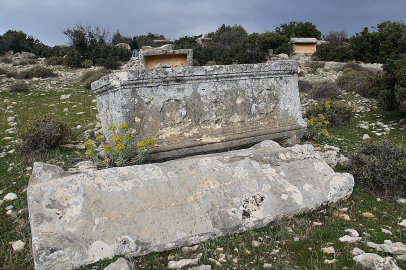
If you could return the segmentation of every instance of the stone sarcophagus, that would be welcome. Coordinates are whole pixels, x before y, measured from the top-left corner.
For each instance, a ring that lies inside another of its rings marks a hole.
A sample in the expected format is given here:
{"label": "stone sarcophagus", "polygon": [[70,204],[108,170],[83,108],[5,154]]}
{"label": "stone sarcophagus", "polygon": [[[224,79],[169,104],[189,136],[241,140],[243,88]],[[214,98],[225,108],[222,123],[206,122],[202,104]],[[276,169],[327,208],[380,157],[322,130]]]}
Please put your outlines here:
{"label": "stone sarcophagus", "polygon": [[306,124],[301,115],[297,76],[297,64],[293,61],[279,61],[262,64],[217,66],[160,68],[118,72],[110,74],[93,83],[92,89],[96,95],[98,111],[104,134],[109,140],[111,136],[107,128],[112,124],[128,123],[135,140],[156,139],[157,143],[151,155],[152,159],[159,160],[241,147],[270,139],[294,143],[304,132]]}

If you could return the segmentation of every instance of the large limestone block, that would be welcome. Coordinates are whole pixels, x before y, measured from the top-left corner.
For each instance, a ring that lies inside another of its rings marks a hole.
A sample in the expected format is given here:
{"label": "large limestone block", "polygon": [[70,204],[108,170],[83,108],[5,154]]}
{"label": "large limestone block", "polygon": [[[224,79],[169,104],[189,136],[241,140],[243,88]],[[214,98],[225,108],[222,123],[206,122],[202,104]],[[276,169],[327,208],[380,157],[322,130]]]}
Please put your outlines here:
{"label": "large limestone block", "polygon": [[160,252],[181,246],[194,244],[219,236],[246,231],[250,229],[261,227],[276,219],[316,208],[323,204],[332,203],[347,197],[351,194],[354,183],[353,177],[349,174],[335,173],[320,156],[311,145],[298,145],[284,149],[272,141],[266,141],[249,149],[187,158],[160,163],[89,171],[79,174],[54,178],[60,171],[50,166],[52,173],[46,173],[43,163],[35,163],[27,191],[34,257],[36,269],[71,269],[103,259],[119,255],[139,256],[154,251]]}
{"label": "large limestone block", "polygon": [[156,139],[157,145],[150,156],[154,161],[210,152],[227,150],[257,143],[266,140],[285,141],[294,144],[303,134],[306,128],[306,123],[302,117],[298,87],[297,64],[293,61],[277,61],[272,63],[219,66],[160,68],[137,71],[125,71],[109,74],[92,84],[92,90],[96,94],[97,106],[104,135],[110,140],[113,134],[107,128],[113,123],[117,126],[124,122],[128,124],[131,132],[136,140]]}

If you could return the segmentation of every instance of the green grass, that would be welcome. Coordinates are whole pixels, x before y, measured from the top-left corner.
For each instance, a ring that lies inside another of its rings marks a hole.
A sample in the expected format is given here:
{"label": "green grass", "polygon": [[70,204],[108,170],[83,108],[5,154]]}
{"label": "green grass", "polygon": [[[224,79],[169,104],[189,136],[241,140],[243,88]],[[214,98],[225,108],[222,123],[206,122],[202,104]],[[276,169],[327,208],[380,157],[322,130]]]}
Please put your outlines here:
{"label": "green grass", "polygon": [[[195,257],[201,254],[200,264],[210,264],[213,269],[263,269],[264,262],[272,264],[272,269],[354,269],[364,269],[354,264],[350,251],[356,246],[368,252],[365,241],[370,241],[380,244],[385,240],[406,242],[406,230],[399,228],[398,223],[406,217],[406,208],[393,201],[384,199],[378,201],[376,197],[357,187],[351,197],[346,201],[330,206],[325,206],[306,214],[298,215],[293,218],[276,221],[263,228],[244,233],[221,237],[201,243],[195,252],[184,254],[180,249],[159,253],[152,253],[145,256],[130,259],[137,269],[166,269],[169,261]],[[86,139],[82,134],[88,129],[93,128],[96,123],[96,105],[93,101],[95,97],[91,91],[83,89],[78,76],[70,79],[59,77],[36,81],[30,81],[30,93],[11,93],[7,91],[9,82],[0,84],[0,152],[13,150],[16,147],[3,137],[13,137],[14,141],[16,134],[4,132],[9,128],[7,117],[16,116],[17,127],[23,126],[30,116],[43,113],[51,113],[62,118],[73,131],[64,143],[81,143]],[[34,161],[39,161],[58,165],[66,169],[84,158],[84,150],[58,148],[33,155],[21,154],[16,151],[0,159],[0,189],[4,192],[0,195],[2,199],[9,191],[18,194],[18,199],[12,202],[4,202],[0,207],[0,269],[34,269],[31,245],[31,237],[28,216],[26,190]],[[363,144],[362,136],[366,133],[373,137],[373,133],[359,128],[358,124],[360,120],[371,122],[381,121],[385,123],[406,117],[396,112],[373,111],[360,114],[347,126],[328,129],[330,136],[324,142],[341,148],[340,153],[349,156]],[[347,234],[344,230],[349,228],[357,230],[363,238],[361,242],[354,244],[339,243],[338,238]],[[406,146],[405,132],[396,128],[387,135],[381,137]],[[19,253],[13,252],[10,242],[21,240],[25,242],[24,250]],[[82,267],[82,269],[103,268],[117,258]],[[322,247],[333,246],[337,253],[326,255],[321,252]],[[346,221],[338,216],[344,206],[349,209],[346,213],[352,220]],[[218,261],[223,253],[226,261],[219,267],[209,261],[210,257]],[[353,102],[358,101],[354,94],[344,94],[341,98]],[[6,215],[6,208],[9,204],[13,206],[14,215]],[[366,218],[361,215],[366,211],[374,214],[376,218]],[[64,72],[69,70],[59,66],[53,67],[56,72]],[[398,260],[398,266],[406,270],[406,262]],[[337,263],[325,264],[325,259],[337,259]],[[393,234],[389,235],[382,232],[382,228],[391,230]],[[60,96],[71,94],[70,98],[61,101]],[[69,112],[62,112],[66,107]],[[16,69],[10,65],[9,70]],[[314,225],[318,221],[322,225]],[[389,255],[377,253],[385,257]],[[13,110],[8,114],[6,110]]]}

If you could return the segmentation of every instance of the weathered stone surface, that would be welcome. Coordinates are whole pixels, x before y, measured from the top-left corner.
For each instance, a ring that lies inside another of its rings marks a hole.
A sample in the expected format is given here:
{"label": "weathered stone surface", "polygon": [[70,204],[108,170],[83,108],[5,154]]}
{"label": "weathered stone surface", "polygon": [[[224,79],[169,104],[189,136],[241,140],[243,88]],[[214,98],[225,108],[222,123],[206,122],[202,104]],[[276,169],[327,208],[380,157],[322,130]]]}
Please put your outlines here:
{"label": "weathered stone surface", "polygon": [[152,159],[164,159],[227,149],[260,142],[269,139],[294,143],[303,135],[306,125],[301,113],[297,76],[297,64],[293,61],[279,61],[265,64],[196,67],[183,67],[152,69],[140,71],[127,71],[112,73],[93,83],[92,88],[97,97],[97,106],[104,135],[111,140],[111,134],[107,128],[112,124],[127,123],[136,140],[144,140],[151,137],[157,140],[157,144],[151,156]]}
{"label": "weathered stone surface", "polygon": [[400,270],[400,269],[397,265],[396,261],[392,257],[388,257],[384,258],[376,254],[370,253],[363,253],[352,258],[357,262],[357,263],[362,265],[363,266],[368,269],[377,270]]}
{"label": "weathered stone surface", "polygon": [[111,264],[105,268],[103,269],[106,270],[129,270],[133,269],[130,264],[127,260],[123,258],[119,258],[117,261]]}
{"label": "weathered stone surface", "polygon": [[[352,175],[336,173],[324,161],[311,145],[297,145],[293,147],[283,148],[273,141],[266,141],[249,149],[188,158],[160,163],[92,171],[55,178],[55,168],[41,163],[35,163],[27,191],[34,257],[36,269],[69,269],[117,255],[139,256],[155,251],[159,252],[181,246],[188,246],[218,236],[241,232],[266,225],[270,222],[283,216],[303,212],[347,197],[351,194],[354,181]],[[52,173],[45,171],[46,167],[50,168]]]}

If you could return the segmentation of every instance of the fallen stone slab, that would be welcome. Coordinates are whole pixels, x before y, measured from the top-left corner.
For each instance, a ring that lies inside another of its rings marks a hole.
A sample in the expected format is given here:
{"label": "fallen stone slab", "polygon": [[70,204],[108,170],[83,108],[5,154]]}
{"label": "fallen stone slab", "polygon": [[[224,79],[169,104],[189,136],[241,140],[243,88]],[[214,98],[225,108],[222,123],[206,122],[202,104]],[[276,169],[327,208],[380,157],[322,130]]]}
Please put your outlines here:
{"label": "fallen stone slab", "polygon": [[265,141],[249,149],[192,157],[160,163],[88,171],[73,175],[67,175],[58,166],[34,163],[32,175],[27,190],[34,259],[36,269],[71,269],[117,255],[138,256],[153,252],[160,252],[182,246],[190,246],[211,238],[245,231],[265,226],[270,222],[282,217],[304,212],[349,197],[352,192],[354,180],[351,174],[335,173],[314,149],[312,145],[296,145],[292,147],[284,148],[272,141]]}

